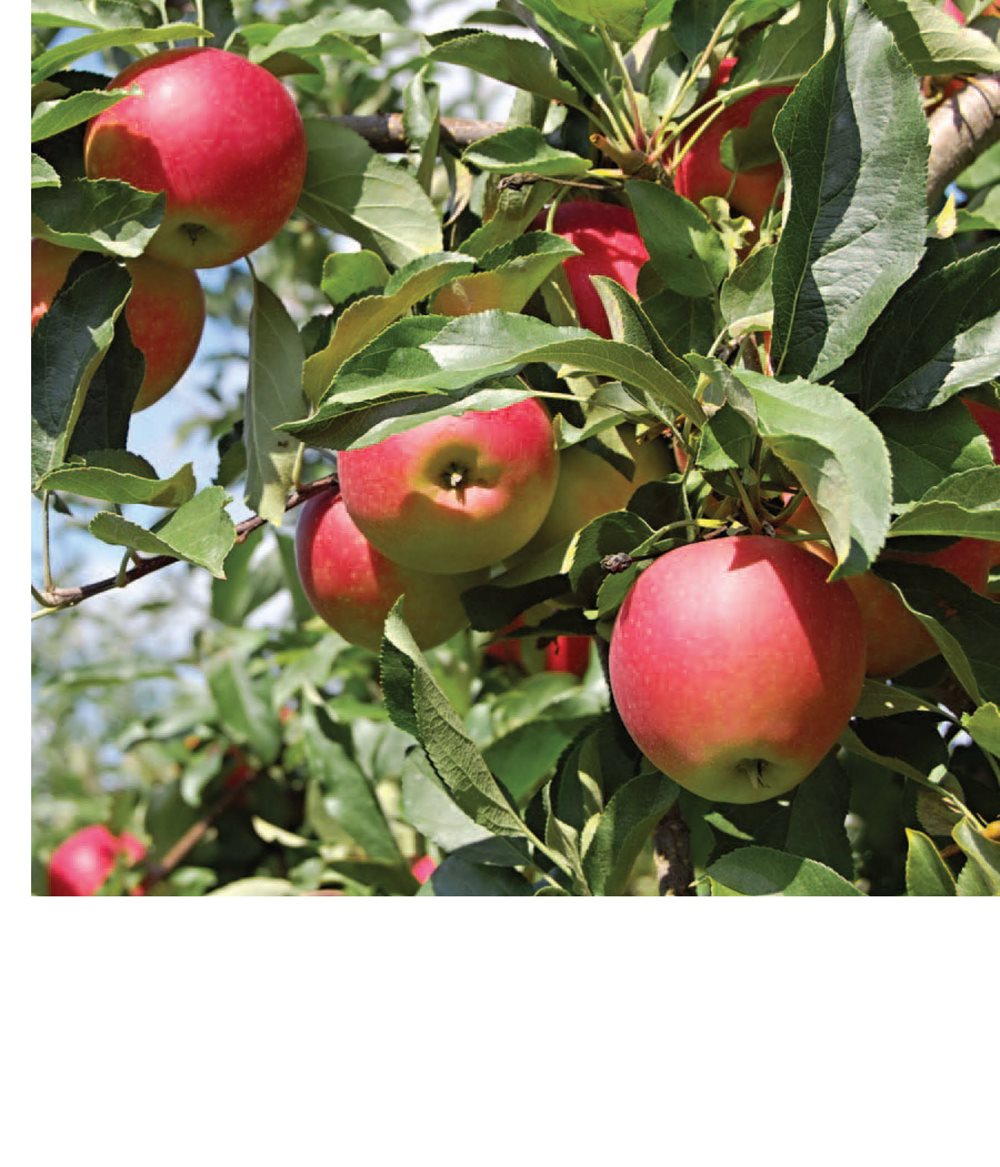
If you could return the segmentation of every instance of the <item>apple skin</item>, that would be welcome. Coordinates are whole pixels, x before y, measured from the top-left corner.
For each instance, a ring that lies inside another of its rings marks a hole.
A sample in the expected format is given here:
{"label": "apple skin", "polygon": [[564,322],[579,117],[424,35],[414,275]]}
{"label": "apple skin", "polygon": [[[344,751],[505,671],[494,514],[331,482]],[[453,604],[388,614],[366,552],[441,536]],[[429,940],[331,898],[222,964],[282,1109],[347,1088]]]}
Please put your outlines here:
{"label": "apple skin", "polygon": [[[138,412],[157,402],[178,382],[193,360],[203,333],[206,311],[203,290],[196,273],[143,256],[124,263],[134,283],[124,311],[133,342],[145,359],[146,371],[132,410]],[[31,255],[32,330],[47,311],[64,282],[71,263],[80,252],[60,247],[41,239],[33,239]]]}
{"label": "apple skin", "polygon": [[[78,831],[63,841],[53,852],[48,865],[49,891],[50,896],[91,896],[97,894],[114,868],[117,856],[123,852],[133,865],[145,858],[146,850],[140,840],[125,831],[117,838],[103,825],[92,825]],[[137,886],[131,894],[142,895],[144,890]]]}
{"label": "apple skin", "polygon": [[549,414],[537,399],[527,399],[505,408],[436,419],[367,447],[340,452],[337,468],[345,507],[362,533],[378,550],[398,564],[423,572],[451,574],[473,571],[499,563],[525,545],[541,527],[555,495],[560,464]]}
{"label": "apple skin", "polygon": [[[636,296],[639,271],[650,258],[632,211],[622,205],[575,200],[559,204],[553,218],[553,231],[578,248],[583,253],[563,261],[563,267],[568,280],[581,325],[607,339],[611,339],[611,328],[600,297],[591,280],[591,276],[606,276],[618,281],[631,295]],[[531,226],[544,229],[546,218],[543,212]]]}
{"label": "apple skin", "polygon": [[565,672],[582,679],[588,670],[590,661],[591,638],[586,636],[563,635],[557,637],[546,646],[544,672]]}
{"label": "apple skin", "polygon": [[425,884],[431,877],[438,866],[434,859],[427,855],[423,855],[414,860],[410,867],[411,873],[420,885]]}
{"label": "apple skin", "polygon": [[238,54],[214,48],[185,48],[162,51],[129,65],[109,85],[113,88],[139,85],[143,93],[125,99],[92,119],[85,134],[84,159],[87,177],[123,180],[144,191],[166,191],[166,214],[146,251],[155,258],[189,268],[217,267],[242,258],[271,239],[289,218],[301,193],[306,167],[306,141],[302,121],[293,99],[277,77]]}
{"label": "apple skin", "polygon": [[[735,214],[748,216],[758,227],[774,200],[775,193],[783,173],[780,161],[739,173],[732,172],[721,163],[720,152],[723,139],[730,130],[748,127],[756,107],[774,97],[791,93],[790,86],[762,87],[738,100],[720,113],[684,156],[674,175],[674,185],[676,192],[696,203],[709,196],[726,198]],[[704,97],[710,100],[728,82],[737,63],[737,58],[725,58]],[[696,123],[692,132],[700,127]]]}
{"label": "apple skin", "polygon": [[633,495],[643,484],[663,478],[673,471],[668,443],[658,438],[638,444],[631,427],[623,427],[620,432],[625,445],[635,460],[634,476],[631,481],[601,456],[579,445],[561,451],[558,483],[554,499],[539,530],[517,556],[519,562],[569,539],[572,535],[600,515],[625,508]]}
{"label": "apple skin", "polygon": [[988,439],[995,463],[1000,464],[1000,410],[970,399],[962,398],[963,403],[970,414]]}
{"label": "apple skin", "polygon": [[646,758],[682,786],[710,800],[749,804],[782,795],[802,781],[818,764],[847,725],[864,681],[865,644],[861,613],[846,583],[827,583],[824,565],[807,551],[778,539],[747,535],[688,544],[660,557],[639,577],[618,613],[610,645],[610,685],[622,722]]}
{"label": "apple skin", "polygon": [[418,645],[422,650],[440,644],[469,623],[460,599],[462,592],[485,579],[484,573],[456,576],[431,575],[403,568],[382,556],[362,535],[349,516],[342,498],[330,490],[309,499],[301,509],[295,532],[297,568],[302,585],[314,610],[348,642],[378,652],[381,645],[385,618],[400,595],[405,595],[404,615]]}
{"label": "apple skin", "polygon": [[[866,676],[888,678],[897,676],[937,655],[939,651],[936,643],[917,618],[907,610],[893,589],[873,572],[869,571],[844,581],[853,593],[861,611],[866,637]],[[883,552],[884,559],[921,564],[949,571],[979,594],[986,594],[995,545],[989,541],[964,538],[941,550],[929,553]],[[825,528],[810,501],[806,498],[797,508],[789,522],[800,530],[825,534]],[[824,543],[803,543],[802,546],[832,566],[837,558],[831,547]]]}

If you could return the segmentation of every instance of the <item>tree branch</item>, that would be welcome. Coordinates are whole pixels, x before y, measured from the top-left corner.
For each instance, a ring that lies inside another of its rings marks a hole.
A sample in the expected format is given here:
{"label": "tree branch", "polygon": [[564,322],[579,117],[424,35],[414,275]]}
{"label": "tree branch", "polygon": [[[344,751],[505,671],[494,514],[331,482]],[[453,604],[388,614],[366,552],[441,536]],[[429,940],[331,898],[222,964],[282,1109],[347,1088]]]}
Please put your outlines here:
{"label": "tree branch", "polygon": [[[409,142],[404,126],[402,114],[396,113],[386,114],[381,113],[372,115],[347,115],[332,117],[330,121],[355,131],[362,136],[375,151],[383,153],[406,153]],[[476,142],[507,129],[506,123],[456,118],[441,118],[440,125],[442,142],[461,150]]]}
{"label": "tree branch", "polygon": [[676,801],[656,827],[653,837],[654,856],[660,894],[664,896],[688,896],[697,895],[693,885],[694,873],[690,849],[690,835],[681,813],[679,805]]}
{"label": "tree branch", "polygon": [[989,76],[972,78],[960,92],[947,100],[932,113],[929,120],[930,152],[927,193],[928,205],[933,211],[937,208],[947,186],[982,153],[1000,139],[1000,73]]}
{"label": "tree branch", "polygon": [[[165,567],[181,561],[177,556],[162,555],[140,560],[122,576],[116,575],[80,587],[56,588],[40,591],[33,589],[39,602],[43,604],[42,612],[64,609],[74,606],[87,599],[113,589],[123,587]],[[336,488],[337,483],[336,476],[331,475],[302,486],[288,497],[285,506],[286,513],[302,504],[311,497],[330,487]],[[251,533],[266,523],[265,519],[255,515],[236,525],[236,544],[244,543]]]}

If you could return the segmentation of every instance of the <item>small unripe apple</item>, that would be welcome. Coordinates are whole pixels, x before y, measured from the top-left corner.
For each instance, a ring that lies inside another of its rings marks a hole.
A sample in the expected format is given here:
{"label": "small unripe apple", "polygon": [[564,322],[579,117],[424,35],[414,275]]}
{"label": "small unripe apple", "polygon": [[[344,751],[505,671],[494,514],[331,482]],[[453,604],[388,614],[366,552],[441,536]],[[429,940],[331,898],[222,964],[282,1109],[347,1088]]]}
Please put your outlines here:
{"label": "small unripe apple", "polygon": [[[860,607],[866,635],[866,676],[894,678],[939,653],[936,643],[917,618],[907,610],[892,587],[871,570],[845,580]],[[966,537],[936,552],[906,553],[889,550],[882,553],[885,559],[925,565],[949,571],[979,594],[986,594],[990,566],[996,544]],[[826,535],[825,528],[810,501],[805,498],[795,510],[790,524],[806,532]],[[810,543],[799,544],[832,566],[836,561],[835,553],[827,543]]]}
{"label": "small unripe apple", "polygon": [[682,786],[710,800],[749,804],[784,794],[803,780],[818,764],[847,725],[864,681],[865,644],[861,613],[846,583],[827,583],[825,566],[812,554],[783,540],[758,536],[738,536],[688,544],[660,557],[640,575],[617,615],[610,646],[610,683],[615,703],[628,732],[646,757]]}
{"label": "small unripe apple", "polygon": [[533,397],[501,409],[439,418],[366,447],[341,452],[337,463],[344,506],[364,536],[383,554],[399,564],[423,572],[451,574],[473,571],[497,564],[524,546],[540,527],[555,495],[559,466],[551,420],[544,406]]}
{"label": "small unripe apple", "polygon": [[[92,825],[78,831],[63,841],[53,852],[48,865],[49,891],[50,896],[91,896],[97,894],[109,877],[119,855],[125,855],[131,865],[141,861],[147,852],[140,840],[125,831],[117,838],[103,825]],[[143,894],[142,887],[136,887],[131,894]]]}
{"label": "small unripe apple", "polygon": [[166,192],[166,215],[146,251],[155,258],[190,268],[216,267],[242,258],[271,239],[290,216],[301,193],[306,167],[306,143],[303,124],[293,98],[273,74],[236,53],[214,48],[181,48],[159,52],[127,66],[109,85],[113,88],[139,87],[141,91],[97,115],[87,127],[84,151],[87,178],[117,178],[145,191]]}
{"label": "small unripe apple", "polygon": [[[132,341],[145,358],[145,374],[132,410],[137,412],[155,403],[176,384],[192,362],[201,339],[205,320],[205,297],[196,273],[143,256],[125,263],[133,283],[124,311]],[[43,239],[33,239],[31,255],[32,330],[45,314],[64,283],[70,266],[80,252],[54,245]]]}
{"label": "small unripe apple", "polygon": [[[762,104],[772,98],[789,94],[793,90],[786,86],[765,86],[725,107],[685,153],[674,175],[675,191],[696,203],[709,196],[726,198],[734,214],[744,215],[759,225],[772,203],[783,172],[780,160],[737,173],[723,165],[720,154],[723,139],[730,130],[746,128],[750,123],[755,110]],[[727,84],[737,63],[737,58],[725,58],[705,95],[710,100]],[[698,121],[683,139],[682,143],[692,138],[703,123]]]}
{"label": "small unripe apple", "polygon": [[301,509],[295,534],[297,567],[302,586],[314,610],[348,642],[378,652],[380,648],[386,616],[398,598],[405,595],[403,614],[419,647],[427,649],[444,641],[469,623],[460,599],[462,592],[484,580],[485,575],[432,575],[401,567],[380,554],[363,536],[351,519],[341,497],[329,490],[311,498]]}
{"label": "small unripe apple", "polygon": [[667,476],[672,470],[668,444],[658,437],[638,444],[631,427],[621,427],[623,443],[635,459],[634,477],[630,480],[605,459],[580,445],[569,447],[560,453],[559,479],[554,498],[542,525],[536,534],[518,555],[518,559],[525,559],[564,541],[597,517],[608,512],[623,509],[640,486]]}
{"label": "small unripe apple", "polygon": [[[581,325],[607,339],[612,337],[606,312],[590,277],[599,275],[613,278],[635,297],[639,272],[649,258],[632,211],[622,205],[575,200],[561,203],[557,208],[553,220],[553,230],[583,252],[562,262],[570,287]],[[546,217],[543,213],[532,224],[535,228],[545,227]]]}

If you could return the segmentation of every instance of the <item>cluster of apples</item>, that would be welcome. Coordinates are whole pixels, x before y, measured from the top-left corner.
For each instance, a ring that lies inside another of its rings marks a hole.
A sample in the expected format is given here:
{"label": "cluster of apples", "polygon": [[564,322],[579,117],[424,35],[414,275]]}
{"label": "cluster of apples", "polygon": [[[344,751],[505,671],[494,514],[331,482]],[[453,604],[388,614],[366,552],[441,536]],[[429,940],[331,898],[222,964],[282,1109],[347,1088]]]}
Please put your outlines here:
{"label": "cluster of apples", "polygon": [[[288,219],[300,196],[306,168],[306,142],[303,124],[294,100],[274,74],[234,53],[208,47],[162,51],[131,64],[110,82],[109,88],[137,90],[91,120],[84,139],[84,167],[88,179],[117,179],[144,191],[166,192],[165,216],[142,256],[125,263],[134,284],[124,312],[133,341],[145,359],[145,374],[133,411],[151,406],[176,384],[195,356],[205,322],[205,297],[195,269],[221,266],[239,260],[271,239]],[[64,284],[77,251],[36,238],[32,242],[32,330]]]}

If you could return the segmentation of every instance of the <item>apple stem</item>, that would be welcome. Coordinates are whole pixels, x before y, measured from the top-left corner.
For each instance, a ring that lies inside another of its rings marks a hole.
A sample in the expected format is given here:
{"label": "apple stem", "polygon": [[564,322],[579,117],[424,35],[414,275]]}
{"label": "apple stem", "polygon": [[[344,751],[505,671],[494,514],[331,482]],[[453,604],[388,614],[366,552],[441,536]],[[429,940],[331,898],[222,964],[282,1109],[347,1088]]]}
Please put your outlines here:
{"label": "apple stem", "polygon": [[761,534],[763,530],[762,523],[750,498],[740,475],[735,470],[730,470],[728,474],[736,487],[748,524],[754,534]]}

